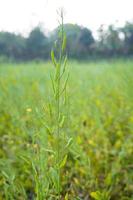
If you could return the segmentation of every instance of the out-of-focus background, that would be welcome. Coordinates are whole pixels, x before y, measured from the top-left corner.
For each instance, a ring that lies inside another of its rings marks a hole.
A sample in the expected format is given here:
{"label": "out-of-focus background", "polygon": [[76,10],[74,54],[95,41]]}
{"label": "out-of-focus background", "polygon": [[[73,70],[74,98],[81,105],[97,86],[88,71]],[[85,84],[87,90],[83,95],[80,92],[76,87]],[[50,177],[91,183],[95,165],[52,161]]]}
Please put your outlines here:
{"label": "out-of-focus background", "polygon": [[19,61],[37,59],[41,59],[45,60],[49,59],[50,50],[57,35],[57,31],[59,16],[56,11],[60,8],[64,9],[64,25],[67,36],[67,52],[70,58],[86,59],[91,58],[100,58],[125,57],[132,56],[133,52],[133,22],[132,9],[133,3],[131,0],[115,1],[116,0],[108,1],[104,0],[96,1],[98,0],[91,1],[85,0],[81,1],[59,0],[38,0],[28,1],[24,0],[22,1],[12,0],[10,1],[6,0],[1,2],[0,13],[0,59],[8,59]]}
{"label": "out-of-focus background", "polygon": [[[133,200],[133,0],[0,0],[0,200],[96,200]],[[55,50],[55,59],[52,51],[52,58],[55,64],[58,59],[58,44],[57,39],[59,39],[60,20],[59,10],[63,7],[64,15],[64,30],[66,34],[66,49],[63,53],[68,55],[64,58],[67,64],[61,64],[62,74],[66,70],[65,74],[60,77],[60,111],[59,117],[57,117],[57,96],[55,91],[58,91],[57,79],[59,78],[57,71],[60,65],[53,66],[50,54],[51,49]],[[61,185],[60,190],[58,186],[58,174],[60,175]],[[57,124],[60,131],[57,138]],[[67,73],[69,70],[69,77],[67,80]],[[54,79],[55,71],[57,73]]]}

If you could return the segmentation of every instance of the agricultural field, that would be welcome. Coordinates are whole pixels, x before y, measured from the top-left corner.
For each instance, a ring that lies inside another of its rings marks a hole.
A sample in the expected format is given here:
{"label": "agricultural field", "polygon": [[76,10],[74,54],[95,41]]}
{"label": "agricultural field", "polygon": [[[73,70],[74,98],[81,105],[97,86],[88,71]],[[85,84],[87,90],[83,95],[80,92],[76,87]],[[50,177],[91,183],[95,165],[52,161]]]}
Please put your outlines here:
{"label": "agricultural field", "polygon": [[[60,136],[58,140],[54,132],[56,125],[56,107],[51,76],[54,72],[54,68],[52,62],[34,62],[14,64],[0,64],[0,200],[54,200],[58,199],[65,200],[133,200],[133,73],[133,60],[127,60],[115,59],[117,60],[88,62],[69,61],[66,66],[69,71],[69,76],[65,91],[65,104],[62,103],[60,109],[63,114],[60,126]],[[60,162],[60,171],[57,171],[57,158]],[[58,182],[58,174],[60,174],[60,188]]]}

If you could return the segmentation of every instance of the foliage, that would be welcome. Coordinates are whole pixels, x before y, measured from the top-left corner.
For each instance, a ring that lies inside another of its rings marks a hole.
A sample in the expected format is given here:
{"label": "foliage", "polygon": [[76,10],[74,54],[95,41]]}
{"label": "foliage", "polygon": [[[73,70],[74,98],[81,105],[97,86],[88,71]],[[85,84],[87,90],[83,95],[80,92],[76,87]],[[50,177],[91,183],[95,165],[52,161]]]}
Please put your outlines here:
{"label": "foliage", "polygon": [[[65,136],[65,140],[62,144],[62,148],[67,148],[65,153],[62,149],[62,154],[67,153],[59,166],[62,167],[61,174],[62,189],[61,192],[62,199],[85,200],[93,199],[106,200],[129,200],[133,199],[133,167],[132,163],[133,157],[133,97],[132,60],[113,60],[109,62],[105,61],[95,62],[68,62],[71,75],[68,80],[69,102],[69,109],[62,109],[63,113],[67,111],[68,119],[61,130],[62,137]],[[50,148],[55,145],[55,139],[52,134],[55,128],[55,112],[54,108],[55,102],[51,90],[52,86],[49,77],[51,73],[53,74],[55,69],[51,67],[51,63],[38,63],[33,62],[25,64],[0,64],[0,139],[0,199],[15,199],[19,200],[28,199],[35,199],[38,186],[35,181],[35,176],[39,174],[41,169],[44,176],[40,176],[39,183],[43,183],[41,195],[44,194],[43,199],[55,199],[53,188],[53,183],[56,179],[56,165],[53,166],[54,156],[53,149]],[[45,161],[43,165],[38,164],[41,160]],[[39,146],[47,147],[41,149],[40,150]],[[61,124],[66,119],[62,118]],[[41,150],[41,154],[36,153]],[[34,156],[39,154],[41,157]],[[34,141],[31,139],[34,135]],[[42,166],[38,168],[35,166]]]}
{"label": "foliage", "polygon": [[[117,27],[112,24],[107,27],[102,24],[95,35],[97,34],[97,38],[95,38],[93,32],[89,29],[85,27],[80,26],[76,24],[64,24],[64,29],[66,33],[67,40],[66,51],[70,59],[71,58],[81,59],[94,58],[108,58],[121,57],[125,56],[125,57],[133,55],[133,22],[128,22],[122,27]],[[50,52],[52,47],[55,40],[58,40],[58,31],[60,28],[60,26],[51,32],[46,34],[41,27],[35,27],[29,34],[26,38],[20,35],[16,35],[15,33],[0,32],[0,58],[4,56],[11,60],[21,61],[32,60],[46,60],[50,59]],[[55,51],[55,56],[59,53]]]}
{"label": "foliage", "polygon": [[121,31],[124,35],[124,41],[125,53],[128,54],[132,54],[133,52],[133,24],[131,22],[127,22],[123,28],[121,28]]}
{"label": "foliage", "polygon": [[48,40],[47,38],[40,29],[41,28],[37,27],[33,29],[30,34],[26,41],[27,48],[26,48],[28,56],[31,59],[38,58],[42,59],[40,58],[47,58],[48,56],[49,51],[48,46]]}
{"label": "foliage", "polygon": [[[87,53],[88,55],[88,51],[90,47],[94,42],[94,37],[93,39],[92,33],[89,29],[81,27],[77,25],[71,24],[65,24],[64,26],[64,30],[66,34],[67,39],[66,50],[69,57],[78,58],[82,58],[86,56]],[[57,37],[58,29],[61,27],[57,27],[59,28],[55,29],[52,35],[52,37],[56,39],[58,36]]]}
{"label": "foliage", "polygon": [[5,56],[7,56],[8,58],[17,59],[15,60],[22,58],[20,59],[24,59],[25,45],[26,45],[25,40],[21,35],[15,35],[14,33],[4,32],[0,32],[0,55]]}

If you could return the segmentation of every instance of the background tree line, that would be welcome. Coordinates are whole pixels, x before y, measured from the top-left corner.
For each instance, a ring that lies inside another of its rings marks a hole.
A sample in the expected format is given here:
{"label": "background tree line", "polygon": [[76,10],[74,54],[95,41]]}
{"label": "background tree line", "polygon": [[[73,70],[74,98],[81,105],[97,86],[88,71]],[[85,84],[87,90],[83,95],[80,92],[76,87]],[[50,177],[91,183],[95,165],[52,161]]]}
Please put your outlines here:
{"label": "background tree line", "polygon": [[[64,27],[66,33],[67,39],[67,45],[66,50],[70,58],[76,58],[81,59],[97,57],[103,58],[107,57],[107,58],[111,57],[120,56],[133,56],[133,23],[127,22],[123,27],[117,28],[113,25],[108,26],[106,29],[102,25],[99,29],[97,33],[98,36],[97,39],[94,37],[92,31],[86,27],[82,27],[78,25],[70,24],[65,24]],[[45,59],[43,60],[49,59],[50,55],[50,51],[52,47],[54,42],[58,36],[58,31],[59,27],[52,31],[48,36],[42,31],[40,27],[36,27],[30,32],[29,36],[25,38],[24,36],[13,33],[7,32],[0,32],[0,55],[1,59],[8,59],[21,61],[22,60]]]}

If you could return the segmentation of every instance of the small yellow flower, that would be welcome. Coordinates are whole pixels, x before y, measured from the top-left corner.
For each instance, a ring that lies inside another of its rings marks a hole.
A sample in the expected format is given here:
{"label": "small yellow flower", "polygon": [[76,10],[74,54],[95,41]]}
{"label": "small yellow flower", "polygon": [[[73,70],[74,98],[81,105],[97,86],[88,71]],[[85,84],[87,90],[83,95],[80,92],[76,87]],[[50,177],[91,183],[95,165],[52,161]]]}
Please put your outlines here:
{"label": "small yellow flower", "polygon": [[122,144],[121,140],[118,140],[115,144],[115,146],[116,148],[120,148]]}
{"label": "small yellow flower", "polygon": [[39,148],[38,147],[38,144],[34,144],[33,147],[35,149]]}
{"label": "small yellow flower", "polygon": [[30,146],[30,144],[28,143],[26,145],[28,149]]}
{"label": "small yellow flower", "polygon": [[95,146],[95,144],[93,140],[89,139],[88,142],[90,145]]}
{"label": "small yellow flower", "polygon": [[80,136],[77,136],[77,143],[80,144],[82,143],[82,140]]}
{"label": "small yellow flower", "polygon": [[74,181],[76,185],[79,185],[79,180],[76,178],[74,178]]}
{"label": "small yellow flower", "polygon": [[133,116],[131,116],[129,120],[131,122],[133,122]]}
{"label": "small yellow flower", "polygon": [[101,107],[101,103],[100,100],[96,100],[95,102],[97,107]]}
{"label": "small yellow flower", "polygon": [[32,112],[32,109],[31,108],[27,108],[26,111],[28,112]]}

